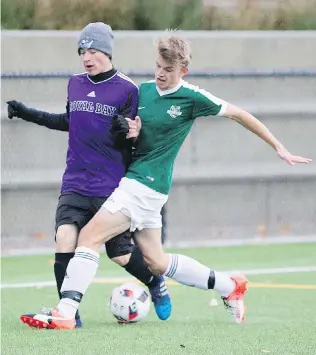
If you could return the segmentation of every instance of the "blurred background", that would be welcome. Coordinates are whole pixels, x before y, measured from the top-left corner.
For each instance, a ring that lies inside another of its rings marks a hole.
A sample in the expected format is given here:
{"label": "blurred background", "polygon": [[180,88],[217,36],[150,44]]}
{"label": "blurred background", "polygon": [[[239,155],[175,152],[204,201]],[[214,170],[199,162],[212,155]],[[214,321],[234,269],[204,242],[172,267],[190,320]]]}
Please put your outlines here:
{"label": "blurred background", "polygon": [[[79,30],[89,22],[102,21],[111,25],[115,31],[114,65],[138,83],[153,78],[155,58],[153,40],[166,28],[180,28],[193,47],[193,60],[187,80],[230,102],[243,107],[263,121],[291,152],[316,159],[316,0],[247,0],[158,0],[2,0],[2,82],[1,127],[2,253],[10,253],[17,249],[31,252],[54,247],[54,220],[67,148],[67,133],[53,131],[16,119],[8,120],[5,101],[15,99],[32,107],[56,113],[65,113],[67,82],[71,73],[82,72],[76,46]],[[240,126],[223,118],[207,117],[196,122],[177,159],[174,176],[174,183],[166,208],[166,230],[167,244],[172,246],[248,242],[297,238],[311,240],[316,237],[316,163],[305,166],[290,167],[280,160],[271,148]]]}
{"label": "blurred background", "polygon": [[106,23],[111,23],[112,29],[123,30],[159,30],[167,28],[180,28],[184,30],[307,30],[316,29],[316,0],[179,0],[84,0],[2,0],[2,27],[9,29],[34,29],[79,30],[84,27],[87,23],[101,20]]}

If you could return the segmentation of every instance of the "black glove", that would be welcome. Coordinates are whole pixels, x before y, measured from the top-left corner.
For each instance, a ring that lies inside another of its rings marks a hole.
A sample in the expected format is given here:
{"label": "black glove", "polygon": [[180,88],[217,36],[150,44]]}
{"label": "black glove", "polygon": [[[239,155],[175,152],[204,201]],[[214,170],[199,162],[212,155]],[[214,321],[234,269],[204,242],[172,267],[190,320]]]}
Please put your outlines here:
{"label": "black glove", "polygon": [[109,131],[115,135],[126,135],[129,131],[129,126],[127,120],[121,115],[114,115],[113,117],[111,130]]}
{"label": "black glove", "polygon": [[13,101],[7,101],[8,107],[8,118],[11,119],[14,117],[23,118],[21,119],[28,120],[28,114],[29,110],[27,106],[26,106],[22,103],[15,100],[11,100]]}

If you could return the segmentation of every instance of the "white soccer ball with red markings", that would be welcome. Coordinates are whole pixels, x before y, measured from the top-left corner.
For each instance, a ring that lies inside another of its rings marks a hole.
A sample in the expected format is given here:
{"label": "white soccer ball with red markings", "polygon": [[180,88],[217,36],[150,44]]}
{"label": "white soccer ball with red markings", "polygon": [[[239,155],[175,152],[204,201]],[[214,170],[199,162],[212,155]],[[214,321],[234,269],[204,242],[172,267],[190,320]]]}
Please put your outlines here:
{"label": "white soccer ball with red markings", "polygon": [[132,323],[140,321],[145,319],[149,312],[150,308],[150,298],[148,292],[141,286],[135,283],[125,283],[113,289],[110,300],[110,309],[115,318],[121,323]]}

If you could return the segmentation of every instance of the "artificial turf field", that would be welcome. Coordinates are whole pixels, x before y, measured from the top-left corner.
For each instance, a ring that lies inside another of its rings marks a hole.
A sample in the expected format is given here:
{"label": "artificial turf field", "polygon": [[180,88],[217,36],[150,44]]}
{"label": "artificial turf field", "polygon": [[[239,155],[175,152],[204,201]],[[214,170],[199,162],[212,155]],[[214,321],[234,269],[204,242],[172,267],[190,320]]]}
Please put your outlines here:
{"label": "artificial turf field", "polygon": [[[24,354],[83,355],[97,354],[122,355],[167,355],[172,354],[257,355],[261,354],[282,355],[316,355],[316,243],[298,244],[191,249],[173,250],[196,258],[207,265],[220,270],[251,270],[256,274],[259,268],[265,274],[249,275],[250,286],[246,299],[248,310],[245,324],[241,326],[232,323],[230,316],[224,309],[218,296],[212,291],[205,291],[172,284],[168,286],[173,300],[173,312],[171,318],[165,322],[157,320],[153,307],[148,318],[143,322],[127,325],[118,325],[107,306],[110,293],[115,284],[108,277],[128,277],[125,271],[103,257],[97,277],[99,282],[92,285],[88,291],[81,306],[81,313],[85,328],[74,331],[37,331],[19,323],[19,315],[26,312],[37,312],[41,306],[52,307],[57,305],[57,294],[54,287],[27,287],[13,288],[8,286],[33,282],[53,281],[53,264],[51,256],[31,256],[2,258],[2,286],[7,288],[2,289],[1,311],[2,329],[2,355]],[[216,307],[210,307],[209,302],[215,296],[220,304]],[[293,267],[292,273],[274,269],[275,274],[271,274],[272,269]],[[302,272],[300,267],[314,267],[314,271]]]}

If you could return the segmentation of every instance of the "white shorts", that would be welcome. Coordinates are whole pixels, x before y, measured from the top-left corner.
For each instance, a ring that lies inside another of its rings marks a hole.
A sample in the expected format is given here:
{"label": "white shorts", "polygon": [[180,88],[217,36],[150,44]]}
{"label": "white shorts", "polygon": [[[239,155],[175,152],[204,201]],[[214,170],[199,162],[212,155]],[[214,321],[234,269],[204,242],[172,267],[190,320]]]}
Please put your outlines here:
{"label": "white shorts", "polygon": [[167,202],[168,196],[155,191],[135,180],[123,177],[119,185],[105,202],[102,206],[112,213],[120,211],[131,219],[131,224],[130,231],[141,230],[145,228],[155,229],[162,227],[161,210],[165,203]]}

